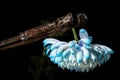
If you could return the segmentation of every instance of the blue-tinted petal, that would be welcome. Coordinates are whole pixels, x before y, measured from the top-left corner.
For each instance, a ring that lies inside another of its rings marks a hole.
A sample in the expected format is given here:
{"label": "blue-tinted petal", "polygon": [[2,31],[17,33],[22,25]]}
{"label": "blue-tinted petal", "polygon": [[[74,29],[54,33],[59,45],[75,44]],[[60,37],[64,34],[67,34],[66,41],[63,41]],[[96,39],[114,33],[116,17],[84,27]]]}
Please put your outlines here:
{"label": "blue-tinted petal", "polygon": [[59,47],[67,42],[59,42],[51,46],[51,50],[52,50]]}
{"label": "blue-tinted petal", "polygon": [[56,57],[56,55],[57,49],[54,49],[54,51],[53,49],[49,55],[50,58],[55,57]]}
{"label": "blue-tinted petal", "polygon": [[80,48],[79,44],[75,44],[75,48],[78,49]]}
{"label": "blue-tinted petal", "polygon": [[78,42],[74,40],[72,41],[71,41],[68,43],[69,47],[72,47]]}
{"label": "blue-tinted petal", "polygon": [[85,29],[81,29],[80,28],[79,33],[80,38],[88,38],[88,34],[86,30]]}
{"label": "blue-tinted petal", "polygon": [[67,49],[63,51],[62,56],[64,57],[70,53],[70,49],[68,47]]}
{"label": "blue-tinted petal", "polygon": [[68,44],[64,44],[60,46],[57,51],[57,56],[60,56],[64,50],[68,48]]}
{"label": "blue-tinted petal", "polygon": [[51,49],[50,48],[46,50],[46,55],[48,55]]}
{"label": "blue-tinted petal", "polygon": [[77,61],[79,64],[82,60],[82,56],[83,58],[82,54],[81,50],[80,52],[79,50],[76,55]]}

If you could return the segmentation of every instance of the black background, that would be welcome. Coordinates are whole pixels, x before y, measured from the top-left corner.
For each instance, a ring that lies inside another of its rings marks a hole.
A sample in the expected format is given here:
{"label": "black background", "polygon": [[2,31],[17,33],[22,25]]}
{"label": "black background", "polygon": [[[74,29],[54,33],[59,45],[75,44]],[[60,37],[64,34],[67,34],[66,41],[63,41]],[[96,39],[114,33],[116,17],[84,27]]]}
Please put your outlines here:
{"label": "black background", "polygon": [[[93,43],[103,44],[108,46],[114,50],[115,54],[113,54],[109,61],[100,67],[98,67],[92,71],[88,73],[74,72],[65,71],[61,70],[58,69],[58,73],[54,74],[56,80],[65,80],[70,79],[74,80],[78,79],[82,80],[86,80],[90,79],[95,80],[102,79],[115,79],[115,80],[119,78],[119,74],[120,68],[119,70],[120,65],[119,36],[119,16],[118,11],[119,6],[118,6],[116,1],[106,1],[106,2],[103,0],[97,1],[73,0],[64,1],[60,0],[52,1],[41,0],[38,2],[34,2],[30,1],[26,2],[6,2],[2,3],[0,14],[0,40],[3,40],[13,36],[17,35],[21,32],[28,29],[38,25],[40,20],[46,20],[53,21],[57,18],[65,15],[70,12],[74,13],[75,14],[80,13],[84,13],[87,15],[88,19],[87,26],[83,27],[88,31],[89,34],[93,36]],[[22,46],[12,49],[5,51],[1,51],[0,54],[0,80],[5,80],[8,78],[14,80],[12,79],[19,80],[28,80],[32,79],[29,72],[27,70],[28,65],[32,65],[32,62],[30,61],[30,57],[37,54],[39,56],[42,51],[43,47],[42,46],[42,40],[37,42],[30,44]],[[70,36],[66,39],[70,38],[71,41],[71,36]]]}

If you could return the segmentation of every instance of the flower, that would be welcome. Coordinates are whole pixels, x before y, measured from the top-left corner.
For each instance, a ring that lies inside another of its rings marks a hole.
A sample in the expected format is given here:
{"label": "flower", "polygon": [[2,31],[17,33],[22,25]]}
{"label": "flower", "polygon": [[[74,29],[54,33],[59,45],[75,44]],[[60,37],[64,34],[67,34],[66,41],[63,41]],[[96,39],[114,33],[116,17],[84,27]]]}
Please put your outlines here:
{"label": "flower", "polygon": [[114,53],[113,50],[108,47],[104,45],[96,44],[91,44],[92,40],[92,37],[88,35],[87,31],[84,29],[80,29],[79,32],[80,40],[78,41],[75,40],[67,42],[63,41],[60,41],[56,39],[52,38],[46,38],[43,42],[44,46],[46,49],[46,54],[54,64],[58,64],[58,68],[59,67],[63,69],[67,68],[68,70],[73,71],[73,70],[77,72],[79,71],[80,72],[87,72],[94,69],[98,64],[99,66],[104,63],[110,59],[111,55],[112,54]]}

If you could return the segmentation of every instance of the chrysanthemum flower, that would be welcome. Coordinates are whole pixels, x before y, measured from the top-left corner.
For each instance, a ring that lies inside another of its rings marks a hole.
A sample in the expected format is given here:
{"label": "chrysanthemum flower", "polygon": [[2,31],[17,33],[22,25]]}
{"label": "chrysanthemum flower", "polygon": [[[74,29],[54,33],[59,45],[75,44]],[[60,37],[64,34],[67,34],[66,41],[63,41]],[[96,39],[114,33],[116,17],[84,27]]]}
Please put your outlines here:
{"label": "chrysanthemum flower", "polygon": [[94,69],[98,64],[99,66],[107,61],[108,61],[111,56],[111,54],[115,53],[113,51],[113,50],[108,47],[104,45],[95,44],[91,44],[92,40],[92,37],[88,35],[87,31],[84,29],[80,29],[79,32],[80,40],[78,41],[75,40],[67,42],[63,41],[60,41],[56,39],[52,38],[47,38],[43,41],[44,45],[44,46],[46,49],[46,54],[54,64],[58,64],[58,67],[61,67],[63,69],[67,68],[69,70],[73,71],[73,70],[77,72],[78,71],[83,72],[87,72]]}

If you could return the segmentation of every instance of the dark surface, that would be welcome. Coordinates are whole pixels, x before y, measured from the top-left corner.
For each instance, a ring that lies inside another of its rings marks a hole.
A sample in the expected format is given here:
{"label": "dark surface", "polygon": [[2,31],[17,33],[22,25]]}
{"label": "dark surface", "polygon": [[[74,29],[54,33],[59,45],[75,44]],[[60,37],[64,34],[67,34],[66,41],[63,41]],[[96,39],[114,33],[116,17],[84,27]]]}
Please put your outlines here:
{"label": "dark surface", "polygon": [[[66,70],[57,69],[54,74],[54,76],[55,80],[66,80],[70,79],[75,80],[77,79],[82,80],[96,80],[100,79],[102,80],[107,79],[111,79],[113,78],[114,80],[119,79],[120,67],[120,63],[119,38],[119,23],[117,19],[119,19],[118,16],[118,9],[117,2],[91,1],[56,1],[58,0],[50,2],[44,1],[42,1],[35,3],[31,2],[31,4],[23,2],[17,2],[14,4],[10,4],[4,3],[5,5],[1,7],[0,24],[1,24],[0,35],[0,40],[3,40],[10,37],[17,35],[21,32],[28,29],[38,25],[40,20],[46,20],[53,21],[57,18],[65,15],[70,12],[72,12],[75,14],[80,12],[81,13],[85,13],[88,17],[88,21],[87,25],[83,27],[87,30],[90,35],[93,36],[93,43],[103,44],[104,45],[108,46],[114,50],[115,54],[113,54],[109,61],[100,67],[98,67],[88,73],[74,72],[70,72]],[[0,80],[8,80],[7,78],[11,79],[12,80],[33,80],[32,76],[31,75],[28,71],[28,66],[33,65],[32,60],[31,62],[30,57],[37,54],[39,57],[42,52],[43,48],[42,44],[42,40],[37,42],[30,44],[22,46],[12,49],[5,51],[0,52],[0,71],[1,75],[0,76]],[[67,41],[72,40],[72,36],[68,34],[67,39],[64,37],[60,38],[61,40],[65,40]],[[43,73],[43,78],[48,79],[44,76],[44,74]],[[5,7],[6,4],[9,7]]]}

